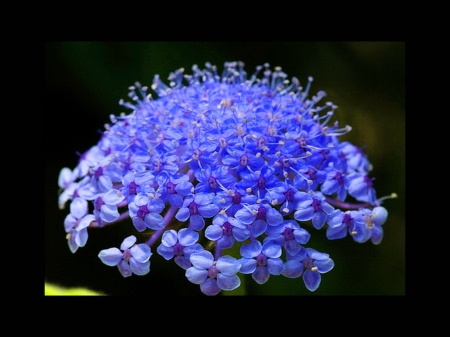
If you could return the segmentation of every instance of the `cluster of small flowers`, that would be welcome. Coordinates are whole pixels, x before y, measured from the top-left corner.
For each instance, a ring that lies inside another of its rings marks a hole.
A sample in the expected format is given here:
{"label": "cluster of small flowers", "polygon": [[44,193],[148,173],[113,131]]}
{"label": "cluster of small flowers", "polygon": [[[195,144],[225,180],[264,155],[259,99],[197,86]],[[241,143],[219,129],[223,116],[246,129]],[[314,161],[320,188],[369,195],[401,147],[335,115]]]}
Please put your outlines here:
{"label": "cluster of small flowers", "polygon": [[[306,246],[311,234],[304,228],[310,225],[320,231],[325,225],[327,238],[331,240],[343,238],[348,234],[358,243],[370,240],[375,244],[381,243],[387,212],[380,204],[384,198],[377,199],[369,173],[372,166],[360,148],[338,138],[351,130],[349,126],[342,127],[330,121],[337,106],[330,102],[321,105],[317,104],[326,94],[322,91],[308,99],[312,77],[308,78],[306,88],[301,87],[298,79],[286,80],[287,75],[278,66],[272,71],[267,63],[256,68],[256,72],[248,79],[242,62],[226,62],[221,76],[215,67],[207,62],[203,70],[194,65],[190,76],[180,69],[170,74],[168,87],[156,74],[151,87],[159,97],[153,100],[147,88],[137,83],[130,88],[129,96],[133,103],[120,101],[120,105],[132,110],[130,114],[112,115],[99,142],[82,155],[75,169],[62,168],[58,181],[60,188],[59,205],[62,210],[70,200],[70,212],[64,222],[69,248],[74,253],[87,243],[89,227],[103,227],[130,218],[135,231],[148,234],[146,242],[138,243],[135,235],[126,236],[119,248],[104,249],[97,255],[104,264],[117,267],[124,277],[147,274],[150,270],[151,246],[158,244],[156,252],[184,269],[187,280],[198,285],[205,295],[218,295],[222,290],[232,291],[241,285],[238,273],[249,274],[259,284],[266,283],[271,275],[282,275],[289,278],[302,277],[307,290],[314,291],[320,286],[321,276],[335,266],[328,254]],[[231,248],[237,245],[241,256],[233,256]]]}

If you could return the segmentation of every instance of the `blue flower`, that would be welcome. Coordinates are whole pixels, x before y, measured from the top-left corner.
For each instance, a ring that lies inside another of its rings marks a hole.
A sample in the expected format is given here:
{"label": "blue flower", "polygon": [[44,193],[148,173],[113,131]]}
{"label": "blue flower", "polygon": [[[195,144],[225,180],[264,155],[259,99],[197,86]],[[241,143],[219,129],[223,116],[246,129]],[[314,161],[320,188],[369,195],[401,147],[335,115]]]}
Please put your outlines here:
{"label": "blue flower", "polygon": [[218,248],[222,249],[231,248],[234,244],[235,241],[242,242],[249,238],[251,232],[247,229],[246,225],[241,223],[240,221],[233,217],[228,217],[224,215],[219,214],[214,217],[211,225],[208,226],[205,231],[205,237],[212,241],[216,242]]}
{"label": "blue flower", "polygon": [[312,220],[313,226],[317,229],[321,229],[324,225],[329,215],[334,209],[326,200],[323,194],[319,192],[314,192],[316,193],[310,194],[306,193],[301,196],[298,203],[297,210],[294,214],[294,218],[299,221],[303,221]]}
{"label": "blue flower", "polygon": [[165,207],[164,202],[160,199],[155,197],[154,193],[139,193],[129,205],[130,216],[135,227],[137,231],[142,232],[147,228],[156,230],[164,228],[164,222],[163,218],[160,214]]}
{"label": "blue flower", "polygon": [[213,198],[215,194],[209,193],[200,193],[198,194],[191,194],[185,197],[182,208],[180,208],[175,216],[179,221],[187,221],[189,218],[189,228],[199,231],[202,230],[205,225],[205,218],[211,218],[219,212],[219,207],[212,203]]}
{"label": "blue flower", "polygon": [[268,226],[274,226],[278,225],[283,222],[283,217],[278,210],[266,202],[263,203],[251,205],[241,209],[236,212],[235,217],[242,223],[246,225],[250,228],[253,237],[258,237],[264,233],[267,230]]}
{"label": "blue flower", "polygon": [[271,275],[280,275],[284,269],[284,263],[280,257],[282,253],[281,245],[271,242],[266,242],[262,245],[259,241],[255,240],[245,245],[241,246],[240,252],[242,257],[239,261],[242,265],[239,271],[244,274],[252,274],[252,278],[259,284],[263,284],[266,283]]}
{"label": "blue flower", "polygon": [[385,207],[377,206],[371,210],[366,208],[361,209],[365,222],[370,233],[370,238],[373,244],[379,244],[382,240],[384,232],[382,225],[384,224],[387,219],[388,213]]}
{"label": "blue flower", "polygon": [[120,213],[118,211],[118,204],[123,201],[125,197],[120,191],[115,189],[112,189],[107,192],[99,194],[95,197],[94,204],[94,208],[93,213],[100,227],[103,225],[103,221],[110,223],[115,221],[120,217]]}
{"label": "blue flower", "polygon": [[[323,229],[328,240],[340,239],[349,234],[357,242],[379,244],[383,237],[383,226],[387,219],[387,210],[380,205],[388,196],[377,199],[371,165],[362,148],[340,138],[351,130],[350,126],[341,126],[333,117],[338,106],[324,99],[327,95],[323,90],[309,96],[313,78],[309,77],[303,86],[295,76],[289,80],[279,66],[272,70],[267,63],[258,67],[249,77],[242,62],[226,62],[220,75],[216,66],[206,63],[202,70],[195,64],[190,75],[182,68],[170,73],[167,84],[156,74],[150,88],[137,82],[128,89],[131,102],[119,101],[120,105],[129,110],[129,114],[112,115],[97,144],[82,153],[74,170],[63,167],[58,178],[59,191],[58,206],[63,210],[70,203],[70,213],[64,221],[69,248],[73,253],[86,244],[89,228],[109,226],[127,220],[131,223],[124,230],[141,233],[148,241],[137,244],[135,235],[127,236],[120,249],[112,248],[100,251],[99,258],[108,266],[117,266],[125,277],[135,274],[143,275],[149,272],[150,247],[157,244],[157,252],[166,260],[171,260],[184,270],[188,280],[199,285],[205,295],[215,295],[224,290],[233,290],[240,286],[239,274],[250,274],[257,283],[264,284],[272,274],[295,278],[302,275],[307,288],[315,292],[321,281],[320,274],[329,271],[335,265],[328,255],[308,247],[310,236],[306,226]],[[149,88],[158,96],[153,98]],[[230,255],[222,255],[229,248]],[[243,255],[236,257],[237,250]]]}
{"label": "blue flower", "polygon": [[346,236],[348,232],[356,242],[362,243],[366,241],[370,238],[370,232],[366,224],[365,218],[361,211],[348,211],[344,212],[341,210],[334,210],[330,215],[327,221],[329,225],[326,230],[326,234],[327,238],[331,240],[340,239]]}
{"label": "blue flower", "polygon": [[167,260],[174,258],[175,263],[185,270],[192,266],[190,262],[190,254],[203,250],[203,247],[199,244],[197,242],[199,238],[199,233],[189,228],[182,228],[177,232],[174,230],[168,230],[163,233],[161,240],[161,244],[157,248],[157,252]]}
{"label": "blue flower", "polygon": [[187,269],[185,274],[189,281],[195,284],[199,284],[202,292],[207,295],[217,295],[222,290],[230,291],[239,287],[241,283],[239,278],[236,274],[239,270],[241,266],[237,259],[230,256],[221,256],[215,262],[213,255],[208,250],[204,250],[190,255],[190,260],[193,266]]}
{"label": "blue flower", "polygon": [[292,256],[287,253],[287,259],[283,273],[283,275],[289,278],[296,278],[302,276],[305,285],[308,290],[313,291],[317,290],[321,282],[321,274],[326,273],[334,267],[334,261],[330,258],[328,254],[319,252],[311,248],[302,248],[296,255]]}
{"label": "blue flower", "polygon": [[67,234],[68,244],[70,249],[72,253],[75,253],[79,247],[84,247],[87,241],[88,237],[88,232],[87,228],[92,221],[96,221],[94,215],[88,213],[88,205],[87,201],[77,196],[70,205],[71,212],[66,217],[64,221],[64,226]]}
{"label": "blue flower", "polygon": [[123,277],[129,277],[133,273],[137,275],[144,275],[150,272],[150,258],[152,254],[149,246],[143,243],[139,244],[135,244],[137,240],[135,236],[131,235],[123,240],[119,250],[118,248],[113,248],[105,249],[99,252],[98,256],[103,263],[109,266],[117,266]]}
{"label": "blue flower", "polygon": [[276,226],[269,227],[266,231],[267,237],[264,238],[264,242],[274,242],[281,246],[285,248],[286,252],[291,255],[296,255],[300,251],[303,246],[302,245],[306,244],[310,240],[310,235],[305,229],[301,228],[297,222],[292,220],[285,220],[283,223]]}

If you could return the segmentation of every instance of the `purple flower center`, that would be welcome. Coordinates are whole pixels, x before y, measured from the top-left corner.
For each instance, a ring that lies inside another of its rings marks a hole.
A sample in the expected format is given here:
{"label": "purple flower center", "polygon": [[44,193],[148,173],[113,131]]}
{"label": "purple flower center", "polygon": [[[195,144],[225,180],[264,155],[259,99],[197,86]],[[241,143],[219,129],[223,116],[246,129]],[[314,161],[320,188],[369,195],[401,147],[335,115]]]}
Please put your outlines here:
{"label": "purple flower center", "polygon": [[293,229],[288,227],[285,227],[283,234],[282,232],[283,237],[284,235],[285,241],[289,241],[293,239],[294,237]]}
{"label": "purple flower center", "polygon": [[193,201],[188,205],[188,207],[190,214],[191,215],[195,215],[199,214],[198,205],[198,204]]}
{"label": "purple flower center", "polygon": [[307,172],[307,173],[311,180],[315,180],[317,178],[316,171],[314,169],[310,168],[309,169]]}
{"label": "purple flower center", "polygon": [[167,189],[167,193],[170,194],[176,194],[175,186],[177,185],[169,181],[167,184],[166,189]]}
{"label": "purple flower center", "polygon": [[244,156],[243,154],[240,158],[240,165],[244,167],[248,166],[248,156],[244,154]]}
{"label": "purple flower center", "polygon": [[294,191],[292,189],[288,189],[284,194],[286,198],[287,201],[292,202],[294,201]]}
{"label": "purple flower center", "polygon": [[134,182],[131,182],[128,187],[129,193],[131,195],[136,195],[137,193],[137,189],[138,185]]}
{"label": "purple flower center", "polygon": [[236,192],[232,198],[232,202],[235,204],[239,204],[241,203],[241,199],[242,195],[238,192]]}
{"label": "purple flower center", "polygon": [[99,197],[95,199],[94,206],[95,210],[100,211],[101,207],[101,206],[105,204],[103,200],[102,201],[102,197]]}
{"label": "purple flower center", "polygon": [[306,269],[312,269],[314,266],[314,259],[310,258],[312,257],[307,257],[302,261],[301,261],[303,265]]}
{"label": "purple flower center", "polygon": [[158,159],[157,158],[154,162],[154,171],[157,172],[161,172],[161,171],[163,167],[164,163],[162,162]]}
{"label": "purple flower center", "polygon": [[208,271],[208,276],[211,278],[216,278],[216,277],[218,273],[218,271],[215,265],[214,265],[210,267]]}
{"label": "purple flower center", "polygon": [[232,228],[233,228],[231,224],[228,221],[226,222],[222,225],[223,233],[224,235],[229,236],[232,234]]}
{"label": "purple flower center", "polygon": [[123,258],[122,256],[123,260],[126,260],[124,261],[129,262],[130,258],[132,257],[131,253],[129,249],[126,249],[123,253]]}
{"label": "purple flower center", "polygon": [[137,216],[143,219],[144,219],[147,214],[151,212],[148,209],[147,205],[143,205],[141,206],[140,206],[137,212]]}
{"label": "purple flower center", "polygon": [[352,227],[354,222],[352,217],[351,216],[351,215],[346,213],[345,215],[344,213],[344,217],[342,222],[348,227]]}
{"label": "purple flower center", "polygon": [[262,176],[260,176],[258,180],[257,185],[259,189],[265,189],[266,187],[266,179]]}
{"label": "purple flower center", "polygon": [[260,138],[258,141],[258,147],[262,149],[263,148],[265,147],[266,143],[265,139],[264,138]]}
{"label": "purple flower center", "polygon": [[184,246],[182,246],[178,241],[173,247],[173,249],[174,255],[178,256],[182,256],[184,253]]}
{"label": "purple flower center", "polygon": [[217,189],[218,185],[216,178],[212,176],[211,175],[208,179],[208,183],[211,190],[213,190]]}
{"label": "purple flower center", "polygon": [[257,257],[256,262],[257,260],[257,265],[260,266],[265,266],[267,262],[267,258],[264,254],[260,253]]}
{"label": "purple flower center", "polygon": [[321,203],[318,199],[314,199],[312,203],[312,207],[314,208],[314,212],[322,211],[322,208]]}
{"label": "purple flower center", "polygon": [[372,186],[372,181],[368,176],[364,176],[364,182],[369,190]]}
{"label": "purple flower center", "polygon": [[281,165],[282,163],[283,168],[287,169],[290,168],[290,163],[289,159],[284,156],[280,159]]}
{"label": "purple flower center", "polygon": [[337,180],[337,181],[341,186],[344,183],[343,176],[341,172],[336,172],[336,173],[333,179]]}
{"label": "purple flower center", "polygon": [[265,220],[266,218],[266,211],[265,207],[261,206],[260,206],[257,213],[256,218],[256,219]]}
{"label": "purple flower center", "polygon": [[104,175],[103,174],[103,167],[100,166],[100,167],[95,171],[94,176],[97,180],[100,176]]}
{"label": "purple flower center", "polygon": [[223,137],[220,137],[219,140],[219,144],[220,148],[224,149],[225,148],[226,148],[228,144],[227,140]]}

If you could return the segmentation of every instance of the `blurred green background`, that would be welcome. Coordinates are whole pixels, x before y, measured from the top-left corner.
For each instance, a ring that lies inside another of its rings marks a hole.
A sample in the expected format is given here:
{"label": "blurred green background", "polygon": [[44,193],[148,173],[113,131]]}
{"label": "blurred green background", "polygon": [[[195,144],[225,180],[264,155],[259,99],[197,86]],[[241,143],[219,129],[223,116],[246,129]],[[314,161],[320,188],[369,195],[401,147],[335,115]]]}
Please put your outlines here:
{"label": "blurred green background", "polygon": [[295,76],[305,85],[308,75],[314,78],[310,95],[324,89],[328,95],[324,102],[329,100],[339,106],[334,116],[342,125],[349,124],[354,129],[343,138],[359,146],[366,146],[366,152],[374,168],[370,177],[375,177],[374,185],[378,198],[396,191],[398,198],[385,201],[383,205],[390,214],[384,226],[384,238],[380,245],[374,245],[370,242],[359,244],[348,238],[332,241],[326,239],[324,230],[310,229],[311,237],[308,246],[330,254],[335,263],[334,269],[323,275],[319,289],[312,293],[306,289],[301,278],[289,279],[282,276],[271,276],[266,284],[258,285],[248,276],[242,278],[245,292],[250,295],[304,295],[313,296],[336,295],[405,295],[405,41],[308,42],[175,42],[45,42],[45,107],[46,125],[45,142],[45,281],[64,287],[81,287],[111,295],[202,295],[198,286],[191,283],[185,278],[183,270],[170,261],[166,261],[156,253],[156,247],[152,247],[151,270],[148,275],[123,278],[116,268],[104,265],[97,256],[100,250],[119,246],[125,236],[130,235],[128,225],[118,225],[90,231],[87,245],[72,255],[66,243],[63,221],[69,210],[58,210],[58,175],[62,167],[74,168],[77,164],[78,155],[97,143],[110,115],[131,112],[117,104],[121,98],[128,102],[128,87],[138,81],[150,87],[156,73],[167,83],[169,73],[183,66],[189,75],[193,64],[203,67],[206,61],[217,65],[220,74],[226,61],[244,61],[247,74],[252,75],[256,66],[268,62],[272,68],[279,65],[290,79]]}

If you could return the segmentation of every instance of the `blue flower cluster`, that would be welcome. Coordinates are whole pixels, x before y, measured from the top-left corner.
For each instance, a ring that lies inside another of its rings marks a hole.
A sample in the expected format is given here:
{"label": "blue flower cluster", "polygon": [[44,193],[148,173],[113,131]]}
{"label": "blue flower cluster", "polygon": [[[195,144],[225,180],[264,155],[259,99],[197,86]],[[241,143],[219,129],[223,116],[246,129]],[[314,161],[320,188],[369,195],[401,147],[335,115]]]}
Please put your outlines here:
{"label": "blue flower cluster", "polygon": [[369,241],[379,245],[383,236],[383,229],[388,213],[381,203],[385,198],[377,199],[370,175],[371,165],[361,148],[338,138],[352,130],[349,126],[341,126],[332,120],[336,105],[330,102],[318,104],[327,94],[321,91],[309,98],[311,76],[303,89],[296,77],[289,81],[279,66],[272,71],[268,64],[257,67],[255,73],[248,77],[241,62],[226,62],[220,76],[216,66],[207,63],[204,69],[193,66],[191,76],[180,69],[170,74],[168,86],[156,74],[151,88],[159,97],[153,99],[147,88],[138,83],[130,88],[130,102],[120,101],[120,105],[132,111],[128,114],[112,115],[99,142],[82,155],[75,169],[63,168],[59,176],[59,205],[62,210],[70,201],[70,212],[64,222],[69,248],[74,253],[88,241],[88,228],[108,226],[129,219],[130,230],[149,235],[137,235],[147,239],[140,243],[135,235],[126,236],[119,248],[104,249],[97,255],[104,264],[117,267],[124,277],[149,274],[153,245],[159,255],[184,269],[186,278],[198,286],[205,295],[213,295],[238,288],[241,283],[239,274],[251,274],[254,281],[263,285],[273,274],[291,278],[301,277],[308,290],[315,291],[321,283],[321,275],[331,270],[335,264],[328,254],[309,247],[310,231],[325,229],[327,239],[334,240],[350,236],[358,243]]}

